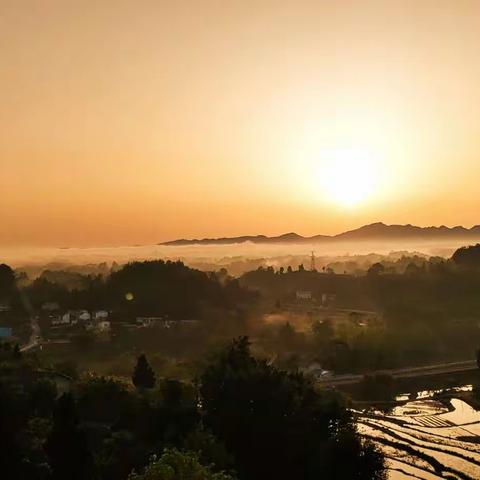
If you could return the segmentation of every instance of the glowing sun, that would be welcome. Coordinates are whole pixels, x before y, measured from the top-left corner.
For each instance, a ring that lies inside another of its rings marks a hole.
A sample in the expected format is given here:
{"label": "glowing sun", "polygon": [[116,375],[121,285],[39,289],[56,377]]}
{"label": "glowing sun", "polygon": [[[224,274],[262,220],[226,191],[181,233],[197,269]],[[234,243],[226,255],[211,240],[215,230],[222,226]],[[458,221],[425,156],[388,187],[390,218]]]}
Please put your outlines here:
{"label": "glowing sun", "polygon": [[379,169],[378,160],[371,154],[367,151],[360,149],[331,150],[326,157],[322,169],[320,173],[322,181],[323,188],[329,198],[336,203],[347,206],[354,206],[368,199],[375,191],[377,187],[379,174]]}

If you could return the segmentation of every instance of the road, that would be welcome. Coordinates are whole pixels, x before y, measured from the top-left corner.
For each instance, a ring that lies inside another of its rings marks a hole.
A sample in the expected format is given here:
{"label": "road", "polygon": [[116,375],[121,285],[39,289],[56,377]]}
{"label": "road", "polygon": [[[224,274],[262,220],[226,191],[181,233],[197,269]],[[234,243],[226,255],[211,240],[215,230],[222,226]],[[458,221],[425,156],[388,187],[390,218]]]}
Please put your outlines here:
{"label": "road", "polygon": [[[403,368],[399,369],[383,370],[380,372],[392,375],[393,378],[410,378],[434,375],[465,372],[478,369],[476,361],[472,360],[465,361],[437,364],[419,367]],[[347,385],[357,383],[363,379],[364,374],[347,374],[345,375],[336,375],[317,379],[317,384],[328,386]]]}
{"label": "road", "polygon": [[20,349],[21,353],[22,352],[28,351],[40,345],[41,341],[41,332],[40,327],[38,323],[38,317],[33,314],[30,318],[31,327],[32,331],[31,335],[27,344],[23,345]]}

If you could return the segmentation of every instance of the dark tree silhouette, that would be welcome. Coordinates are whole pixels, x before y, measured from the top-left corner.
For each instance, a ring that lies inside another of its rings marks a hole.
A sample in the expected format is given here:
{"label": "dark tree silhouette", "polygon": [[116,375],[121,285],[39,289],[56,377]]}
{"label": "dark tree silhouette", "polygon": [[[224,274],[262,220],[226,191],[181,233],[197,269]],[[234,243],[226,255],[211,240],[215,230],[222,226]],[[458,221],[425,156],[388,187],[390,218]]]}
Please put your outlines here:
{"label": "dark tree silhouette", "polygon": [[0,383],[0,478],[10,479],[21,478],[22,473],[22,452],[18,437],[18,432],[23,428],[25,421],[25,407],[19,397],[15,395],[11,388]]}
{"label": "dark tree silhouette", "polygon": [[[366,465],[359,460],[370,453],[356,434],[351,416],[335,392],[318,392],[310,382],[299,373],[289,373],[275,369],[265,361],[254,358],[250,353],[248,339],[243,337],[234,341],[205,372],[201,379],[200,393],[205,423],[233,455],[237,461],[240,477],[252,480],[263,480],[267,478],[313,480],[318,478],[372,480],[384,478],[384,468],[382,456],[378,453],[378,461]],[[334,473],[338,465],[331,463],[339,460],[330,451],[335,446],[335,453],[346,452],[342,461],[346,466],[340,476]],[[345,449],[341,446],[348,440],[353,448]],[[323,469],[332,473],[323,476]]]}
{"label": "dark tree silhouette", "polygon": [[55,406],[55,402],[57,395],[57,388],[55,383],[47,380],[39,380],[32,385],[28,393],[28,404],[31,412],[40,417],[46,417],[50,416]]}
{"label": "dark tree silhouette", "polygon": [[147,360],[145,354],[141,354],[138,358],[132,377],[132,381],[136,388],[141,389],[150,389],[154,387],[156,380],[154,372]]}
{"label": "dark tree silhouette", "polygon": [[11,267],[5,264],[0,264],[0,300],[8,300],[11,296],[15,288],[15,275]]}
{"label": "dark tree silhouette", "polygon": [[452,257],[452,261],[457,265],[464,267],[472,268],[476,268],[480,267],[480,244],[460,248],[455,251]]}
{"label": "dark tree silhouette", "polygon": [[214,472],[211,466],[206,467],[201,464],[198,457],[198,453],[189,451],[185,452],[174,449],[165,449],[160,458],[152,457],[151,461],[145,468],[143,473],[138,473],[135,471],[129,476],[129,480],[164,480],[168,479],[183,480],[234,480],[234,477],[224,472]]}
{"label": "dark tree silhouette", "polygon": [[21,354],[20,348],[18,343],[16,343],[13,349],[13,353],[12,354],[14,359],[20,359],[22,356],[22,352]]}
{"label": "dark tree silhouette", "polygon": [[79,428],[74,399],[71,394],[63,394],[59,399],[55,408],[53,416],[53,427],[45,445],[45,450],[47,454],[52,471],[52,480],[63,480],[67,479],[76,480],[91,480],[93,472],[93,458],[89,450],[86,437],[83,431]]}
{"label": "dark tree silhouette", "polygon": [[368,269],[367,274],[371,276],[375,276],[383,274],[385,272],[385,268],[382,264],[377,262],[378,263],[375,263]]}

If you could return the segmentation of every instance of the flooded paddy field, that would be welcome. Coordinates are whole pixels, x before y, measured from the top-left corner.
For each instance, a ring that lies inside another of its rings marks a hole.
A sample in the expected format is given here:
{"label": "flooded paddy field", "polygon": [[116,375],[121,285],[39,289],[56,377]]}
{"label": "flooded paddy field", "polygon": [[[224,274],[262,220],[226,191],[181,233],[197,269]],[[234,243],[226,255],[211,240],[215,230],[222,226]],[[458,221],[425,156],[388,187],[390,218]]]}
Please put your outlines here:
{"label": "flooded paddy field", "polygon": [[437,375],[415,378],[401,378],[394,381],[391,398],[377,401],[363,399],[360,384],[342,386],[341,390],[352,399],[353,407],[357,420],[358,430],[364,438],[374,441],[386,454],[388,469],[388,480],[407,480],[418,479],[423,480],[444,479],[467,480],[480,479],[480,404],[473,390],[480,388],[480,372],[476,370],[470,372]]}
{"label": "flooded paddy field", "polygon": [[472,390],[472,385],[465,385],[442,391],[436,390],[420,391],[413,400],[405,400],[406,397],[411,398],[411,394],[397,395],[398,403],[382,410],[373,407],[356,410],[358,429],[364,438],[372,440],[381,447],[386,456],[389,469],[389,480],[418,479],[426,480],[435,479],[456,479],[467,480],[480,478],[480,413],[465,401]]}

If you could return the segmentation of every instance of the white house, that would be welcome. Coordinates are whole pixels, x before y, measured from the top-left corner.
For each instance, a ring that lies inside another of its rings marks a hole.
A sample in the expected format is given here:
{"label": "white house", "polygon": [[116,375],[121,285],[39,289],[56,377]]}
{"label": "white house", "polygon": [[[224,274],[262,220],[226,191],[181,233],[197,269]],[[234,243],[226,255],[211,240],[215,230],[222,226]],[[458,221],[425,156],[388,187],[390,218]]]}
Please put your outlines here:
{"label": "white house", "polygon": [[[73,319],[69,311],[67,313],[53,317],[51,323],[52,326],[70,325],[73,324],[72,321]],[[76,324],[76,319],[75,322]]]}
{"label": "white house", "polygon": [[136,321],[137,326],[142,327],[151,327],[158,323],[159,322],[164,320],[163,317],[138,317],[137,316]]}
{"label": "white house", "polygon": [[85,322],[91,320],[91,315],[88,311],[85,310],[81,311],[75,312],[79,321],[81,321]]}
{"label": "white house", "polygon": [[107,319],[109,316],[109,315],[108,311],[104,310],[98,310],[93,313],[93,318],[98,321]]}
{"label": "white house", "polygon": [[6,304],[0,304],[0,312],[7,312],[11,310],[11,309],[10,305]]}
{"label": "white house", "polygon": [[297,291],[296,294],[296,299],[299,300],[311,300],[312,298],[312,292],[310,291]]}

